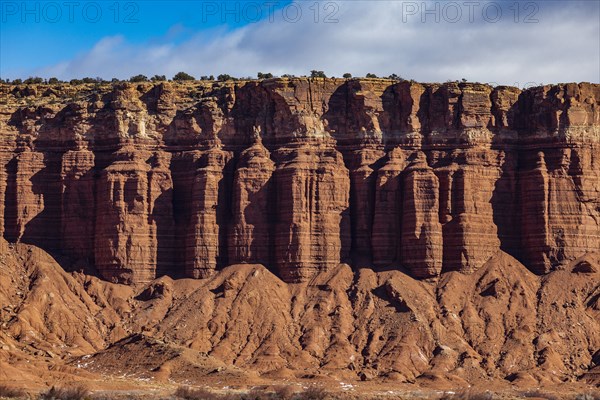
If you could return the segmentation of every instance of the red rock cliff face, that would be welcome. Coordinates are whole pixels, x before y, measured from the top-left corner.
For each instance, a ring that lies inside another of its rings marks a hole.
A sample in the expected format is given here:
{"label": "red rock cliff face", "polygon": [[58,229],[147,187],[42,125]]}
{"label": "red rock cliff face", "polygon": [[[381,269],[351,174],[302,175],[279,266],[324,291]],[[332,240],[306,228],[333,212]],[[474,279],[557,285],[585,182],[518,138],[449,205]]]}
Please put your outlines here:
{"label": "red rock cliff face", "polygon": [[521,92],[517,88],[451,83],[440,85],[383,80],[295,79],[248,82],[82,86],[27,87],[0,86],[6,100],[0,107],[0,231],[8,241],[33,243],[53,253],[67,269],[94,271],[107,280],[126,283],[145,282],[160,276],[203,278],[232,263],[265,264],[287,282],[307,281],[319,271],[334,270],[341,264],[402,270],[416,278],[433,278],[447,271],[474,272],[500,251],[510,253],[539,275],[600,248],[600,86],[582,83],[540,87]]}

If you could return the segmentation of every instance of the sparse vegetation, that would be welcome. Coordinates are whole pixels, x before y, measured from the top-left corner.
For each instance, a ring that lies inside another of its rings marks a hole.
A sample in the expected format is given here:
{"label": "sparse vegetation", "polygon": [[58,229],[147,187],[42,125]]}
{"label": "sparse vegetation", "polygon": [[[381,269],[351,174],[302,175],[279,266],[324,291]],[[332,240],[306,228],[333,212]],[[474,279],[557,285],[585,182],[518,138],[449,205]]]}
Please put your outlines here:
{"label": "sparse vegetation", "polygon": [[[102,78],[100,77],[93,78],[89,77],[85,77],[81,79],[71,79],[68,83],[72,85],[91,84],[99,84],[107,82]],[[52,84],[53,84],[66,83],[55,78],[50,78],[47,83]]]}
{"label": "sparse vegetation", "polygon": [[269,79],[274,77],[272,73],[266,73],[258,72],[257,75],[258,79]]}
{"label": "sparse vegetation", "polygon": [[394,73],[390,75],[389,74],[388,79],[390,79],[398,81],[404,81],[404,79],[400,76]]}
{"label": "sparse vegetation", "polygon": [[188,400],[223,400],[230,399],[230,397],[212,392],[204,389],[199,388],[183,387],[179,387],[174,394],[177,398]]}
{"label": "sparse vegetation", "polygon": [[167,80],[165,75],[154,75],[151,79],[152,82],[158,82],[165,81]]}
{"label": "sparse vegetation", "polygon": [[83,386],[65,387],[58,387],[54,386],[46,392],[42,393],[39,398],[41,400],[83,400],[87,398],[89,394],[89,390]]}
{"label": "sparse vegetation", "polygon": [[293,400],[295,395],[296,395],[296,391],[293,387],[288,385],[283,385],[285,386],[278,386],[274,388],[273,397],[278,400]]}
{"label": "sparse vegetation", "polygon": [[239,396],[239,400],[271,400],[274,398],[271,393],[267,393],[266,391],[257,389],[253,389],[247,393],[245,393]]}
{"label": "sparse vegetation", "polygon": [[522,397],[527,398],[539,398],[547,400],[558,400],[561,398],[557,396],[549,393],[538,390],[530,390],[520,394]]}
{"label": "sparse vegetation", "polygon": [[191,75],[184,72],[178,72],[178,73],[174,75],[173,80],[176,81],[180,82],[181,81],[192,81],[196,78]]}
{"label": "sparse vegetation", "polygon": [[349,79],[352,78],[352,74],[350,73],[344,73],[343,76],[343,78]]}
{"label": "sparse vegetation", "polygon": [[371,73],[367,73],[366,76],[366,78],[377,78],[379,77],[375,74]]}
{"label": "sparse vegetation", "polygon": [[591,393],[593,392],[580,394],[575,397],[575,400],[600,400],[600,391],[596,391],[598,392]]}
{"label": "sparse vegetation", "polygon": [[328,398],[328,392],[323,388],[314,386],[310,387],[303,391],[298,392],[291,386],[280,386],[276,387],[272,390],[264,389],[254,389],[246,393],[240,394],[221,394],[200,388],[184,387],[178,388],[174,394],[176,398],[187,400],[324,400]]}
{"label": "sparse vegetation", "polygon": [[133,83],[142,82],[146,82],[148,81],[148,77],[142,74],[137,75],[133,76],[128,80]]}
{"label": "sparse vegetation", "polygon": [[13,388],[3,385],[0,385],[0,398],[19,398],[27,396],[24,390]]}
{"label": "sparse vegetation", "polygon": [[43,78],[39,77],[30,77],[23,82],[23,83],[28,84],[41,84],[44,82]]}
{"label": "sparse vegetation", "polygon": [[297,394],[293,399],[298,400],[323,400],[328,397],[328,393],[325,389],[316,386],[312,386],[302,392]]}
{"label": "sparse vegetation", "polygon": [[493,394],[487,391],[483,392],[478,392],[472,389],[464,390],[456,392],[449,393],[445,393],[439,400],[491,400],[494,398]]}
{"label": "sparse vegetation", "polygon": [[223,81],[221,82],[235,80],[237,79],[228,74],[219,74],[217,78],[218,81]]}
{"label": "sparse vegetation", "polygon": [[325,78],[327,77],[324,71],[316,70],[312,70],[311,73],[311,78]]}
{"label": "sparse vegetation", "polygon": [[93,83],[98,84],[106,82],[103,78],[99,77],[92,78],[90,77],[86,77],[81,80],[85,83]]}

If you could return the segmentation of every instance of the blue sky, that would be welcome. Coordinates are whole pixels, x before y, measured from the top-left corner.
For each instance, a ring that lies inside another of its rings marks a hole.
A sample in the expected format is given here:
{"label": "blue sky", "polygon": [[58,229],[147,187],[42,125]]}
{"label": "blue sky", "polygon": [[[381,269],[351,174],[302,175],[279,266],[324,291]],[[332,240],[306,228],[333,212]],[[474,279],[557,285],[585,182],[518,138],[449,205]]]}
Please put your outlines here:
{"label": "blue sky", "polygon": [[522,86],[534,84],[574,81],[600,82],[600,0],[574,1],[440,1],[362,0],[330,1],[301,0],[185,1],[4,1],[0,2],[0,77],[7,78],[38,76],[67,79],[91,76],[126,78],[139,73],[147,75],[164,74],[169,77],[182,70],[197,76],[224,73],[240,76],[255,76],[258,71],[302,75],[313,69],[323,70],[329,75],[340,76],[346,71],[358,76],[371,72],[383,76],[393,73],[420,81],[442,81],[458,79]]}

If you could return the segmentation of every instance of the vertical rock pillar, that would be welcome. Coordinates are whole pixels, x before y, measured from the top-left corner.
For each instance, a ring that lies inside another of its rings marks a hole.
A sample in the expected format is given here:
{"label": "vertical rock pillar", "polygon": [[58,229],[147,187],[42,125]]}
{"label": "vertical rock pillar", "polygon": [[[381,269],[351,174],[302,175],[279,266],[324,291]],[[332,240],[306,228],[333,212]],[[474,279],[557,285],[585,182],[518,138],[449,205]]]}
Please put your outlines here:
{"label": "vertical rock pillar", "polygon": [[[158,258],[157,216],[154,209],[156,200],[164,196],[168,196],[172,187],[171,177],[163,162],[154,160],[158,158],[167,159],[171,156],[166,153],[158,155],[148,151],[138,150],[130,146],[125,146],[114,154],[114,162],[101,172],[97,185],[97,208],[95,236],[95,254],[96,266],[101,276],[108,280],[121,283],[146,282],[156,278]],[[161,210],[162,214],[173,212],[168,210]],[[153,166],[158,169],[153,172]]]}
{"label": "vertical rock pillar", "polygon": [[413,277],[418,278],[425,278],[437,276],[442,270],[443,245],[442,227],[439,221],[439,182],[437,177],[428,165],[424,153],[418,152],[416,157],[405,171],[402,222],[401,252],[403,265],[409,268]]}
{"label": "vertical rock pillar", "polygon": [[348,214],[350,185],[348,171],[344,165],[341,154],[332,148],[321,149],[308,145],[303,145],[292,150],[287,161],[280,165],[275,173],[277,214],[276,233],[276,258],[281,277],[288,282],[306,281],[316,273],[336,267],[344,256],[343,239],[344,232],[340,227]]}
{"label": "vertical rock pillar", "polygon": [[263,145],[259,135],[252,146],[241,153],[237,168],[235,172],[233,188],[232,227],[229,233],[228,247],[230,264],[243,263],[258,263],[269,266],[270,260],[270,247],[271,241],[270,234],[270,215],[274,213],[270,199],[270,194],[272,186],[271,179],[275,167],[268,151]]}

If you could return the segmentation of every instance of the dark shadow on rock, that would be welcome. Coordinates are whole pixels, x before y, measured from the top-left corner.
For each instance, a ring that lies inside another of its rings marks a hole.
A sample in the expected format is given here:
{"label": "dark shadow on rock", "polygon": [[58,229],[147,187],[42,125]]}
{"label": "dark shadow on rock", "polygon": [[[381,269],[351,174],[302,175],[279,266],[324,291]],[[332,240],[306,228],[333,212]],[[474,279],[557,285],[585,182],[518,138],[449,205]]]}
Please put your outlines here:
{"label": "dark shadow on rock", "polygon": [[232,204],[233,184],[236,160],[233,158],[226,162],[222,172],[223,176],[218,185],[218,196],[216,220],[219,230],[218,240],[219,252],[217,259],[217,269],[221,269],[228,266],[228,235],[232,217]]}
{"label": "dark shadow on rock", "polygon": [[68,173],[63,180],[61,223],[61,234],[62,238],[61,251],[73,259],[72,269],[82,270],[87,274],[97,274],[94,264],[94,246],[96,211],[95,196],[95,171],[91,169],[81,176],[76,176]]}
{"label": "dark shadow on rock", "polygon": [[270,269],[271,260],[269,255],[270,231],[270,225],[272,210],[272,206],[270,202],[273,178],[272,177],[256,192],[250,193],[248,197],[249,204],[244,211],[244,219],[247,224],[253,226],[252,239],[248,246],[250,257],[246,262],[254,264],[261,264]]}
{"label": "dark shadow on rock", "polygon": [[387,301],[390,307],[394,307],[397,313],[402,313],[410,312],[412,311],[403,299],[390,296],[388,285],[384,284],[372,290],[371,293],[382,300]]}
{"label": "dark shadow on rock", "polygon": [[500,178],[496,181],[491,200],[494,223],[497,227],[501,250],[509,254],[518,259],[521,258],[519,242],[521,237],[519,211],[519,200],[517,195],[518,185],[518,172],[519,168],[518,157],[518,153],[512,151],[504,152],[504,161]]}
{"label": "dark shadow on rock", "polygon": [[18,208],[17,195],[17,158],[12,158],[6,165],[6,169],[7,183],[5,193],[4,226],[4,238],[9,242],[15,243],[19,239],[20,235],[19,229],[17,225],[18,216],[17,213]]}
{"label": "dark shadow on rock", "polygon": [[43,209],[25,225],[22,237],[19,239],[24,243],[34,245],[44,250],[50,254],[65,267],[64,262],[61,256],[60,245],[61,232],[60,227],[61,203],[62,195],[60,173],[62,153],[52,153],[46,152],[44,155],[44,167],[30,178],[33,194],[40,197],[43,201]]}
{"label": "dark shadow on rock", "polygon": [[173,215],[173,189],[168,189],[155,199],[151,218],[156,225],[157,258],[156,273],[156,277],[168,276],[174,279],[183,278],[183,269],[177,267],[175,256],[174,240],[175,226]]}

